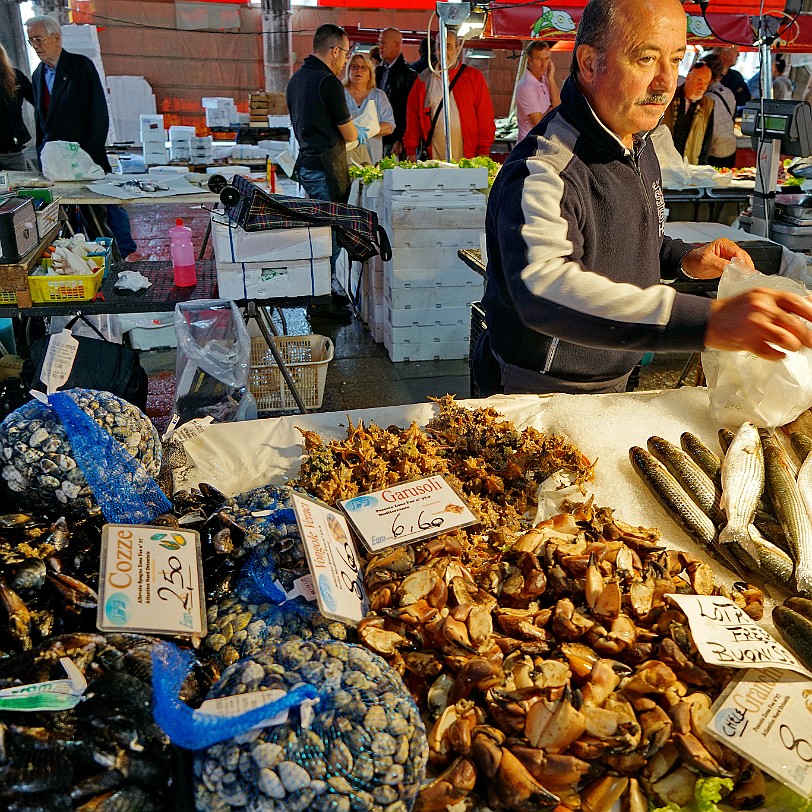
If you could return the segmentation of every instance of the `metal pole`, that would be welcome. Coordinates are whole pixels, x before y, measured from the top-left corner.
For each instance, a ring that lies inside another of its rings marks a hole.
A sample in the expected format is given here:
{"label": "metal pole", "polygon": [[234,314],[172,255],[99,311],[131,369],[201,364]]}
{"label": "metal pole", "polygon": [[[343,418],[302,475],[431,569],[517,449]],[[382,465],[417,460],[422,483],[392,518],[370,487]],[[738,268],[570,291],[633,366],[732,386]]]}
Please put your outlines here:
{"label": "metal pole", "polygon": [[773,99],[772,82],[772,57],[770,45],[763,41],[759,46],[761,70],[759,79],[761,99]]}
{"label": "metal pole", "polygon": [[440,38],[441,46],[439,50],[442,83],[443,99],[443,118],[445,130],[446,161],[452,161],[451,147],[450,104],[449,79],[447,55],[447,42],[448,30],[442,17],[440,17]]}

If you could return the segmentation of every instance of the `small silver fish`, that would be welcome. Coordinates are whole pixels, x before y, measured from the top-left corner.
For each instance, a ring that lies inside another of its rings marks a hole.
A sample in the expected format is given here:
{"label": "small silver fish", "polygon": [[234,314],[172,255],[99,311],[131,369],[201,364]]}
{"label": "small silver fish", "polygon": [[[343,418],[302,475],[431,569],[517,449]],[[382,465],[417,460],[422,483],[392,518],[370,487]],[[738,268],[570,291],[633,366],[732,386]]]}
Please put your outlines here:
{"label": "small silver fish", "polygon": [[745,550],[752,559],[758,560],[758,553],[752,542],[748,528],[752,523],[765,483],[765,469],[762,447],[757,427],[752,421],[747,421],[738,430],[732,440],[722,463],[721,473],[722,495],[721,505],[727,517],[727,524],[720,533],[719,540],[721,545],[736,544]]}
{"label": "small silver fish", "polygon": [[680,436],[680,444],[682,448],[706,474],[716,485],[720,487],[721,461],[720,457],[716,454],[695,435],[689,432],[683,432]]}
{"label": "small silver fish", "polygon": [[793,579],[796,590],[806,596],[812,595],[812,523],[806,509],[802,490],[809,491],[808,472],[804,472],[803,489],[795,479],[790,465],[783,450],[775,438],[766,432],[762,432],[762,438],[767,487],[777,516],[783,528],[795,566]]}
{"label": "small silver fish", "polygon": [[800,432],[793,432],[790,436],[790,440],[793,448],[801,464],[805,461],[812,449],[812,438],[805,434]]}
{"label": "small silver fish", "polygon": [[720,492],[712,480],[686,452],[661,437],[653,436],[648,439],[648,450],[663,463],[667,469],[692,499],[712,521],[717,528],[725,524],[727,520],[720,506]]}
{"label": "small silver fish", "polygon": [[714,546],[716,537],[716,530],[711,520],[690,498],[675,479],[655,457],[642,448],[636,446],[631,448],[629,453],[632,466],[655,498],[690,535],[706,548]]}

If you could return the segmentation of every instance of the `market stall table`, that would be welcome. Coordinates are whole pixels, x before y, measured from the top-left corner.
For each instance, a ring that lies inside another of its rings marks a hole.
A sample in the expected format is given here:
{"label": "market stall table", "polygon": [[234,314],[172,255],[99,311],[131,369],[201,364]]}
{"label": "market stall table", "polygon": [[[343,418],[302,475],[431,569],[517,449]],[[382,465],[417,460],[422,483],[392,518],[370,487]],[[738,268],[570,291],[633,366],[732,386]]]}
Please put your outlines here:
{"label": "market stall table", "polygon": [[[158,262],[114,263],[96,298],[89,302],[61,302],[37,303],[27,308],[14,305],[0,305],[0,317],[72,315],[78,313],[90,315],[173,311],[178,303],[202,299],[218,298],[216,269],[213,260],[197,260],[197,283],[194,287],[178,288],[173,285],[172,262]],[[255,319],[282,376],[302,413],[308,412],[273,338],[277,333],[269,312],[269,308],[306,306],[312,304],[330,304],[330,296],[308,297],[280,298],[264,300],[238,300],[238,304],[245,305],[247,317]],[[137,292],[117,291],[114,284],[122,271],[138,271],[152,281],[152,287]]]}

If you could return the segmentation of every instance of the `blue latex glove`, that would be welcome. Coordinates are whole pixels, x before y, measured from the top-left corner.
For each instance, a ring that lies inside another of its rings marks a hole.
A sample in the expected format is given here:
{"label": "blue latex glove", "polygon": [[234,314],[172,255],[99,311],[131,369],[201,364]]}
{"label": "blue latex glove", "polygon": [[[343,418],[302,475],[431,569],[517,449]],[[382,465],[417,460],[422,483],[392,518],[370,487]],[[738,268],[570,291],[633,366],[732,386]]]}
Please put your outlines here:
{"label": "blue latex glove", "polygon": [[369,138],[368,129],[362,126],[357,126],[358,136],[357,135],[358,144],[362,145],[367,142]]}

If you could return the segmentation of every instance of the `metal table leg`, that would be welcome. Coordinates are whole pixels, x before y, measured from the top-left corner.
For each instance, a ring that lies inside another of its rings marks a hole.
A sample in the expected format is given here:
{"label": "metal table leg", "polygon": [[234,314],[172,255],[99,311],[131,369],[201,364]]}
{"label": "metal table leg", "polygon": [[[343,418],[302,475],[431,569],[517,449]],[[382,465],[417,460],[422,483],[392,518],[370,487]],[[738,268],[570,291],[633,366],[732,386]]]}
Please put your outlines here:
{"label": "metal table leg", "polygon": [[204,259],[205,252],[210,238],[212,228],[211,223],[211,219],[209,219],[206,228],[203,241],[201,247],[198,257],[198,261]]}
{"label": "metal table leg", "polygon": [[276,331],[271,318],[265,307],[257,307],[255,302],[249,301],[247,305],[247,317],[255,319],[284,380],[288,387],[301,413],[305,414],[309,412],[287,367],[273,339]]}

